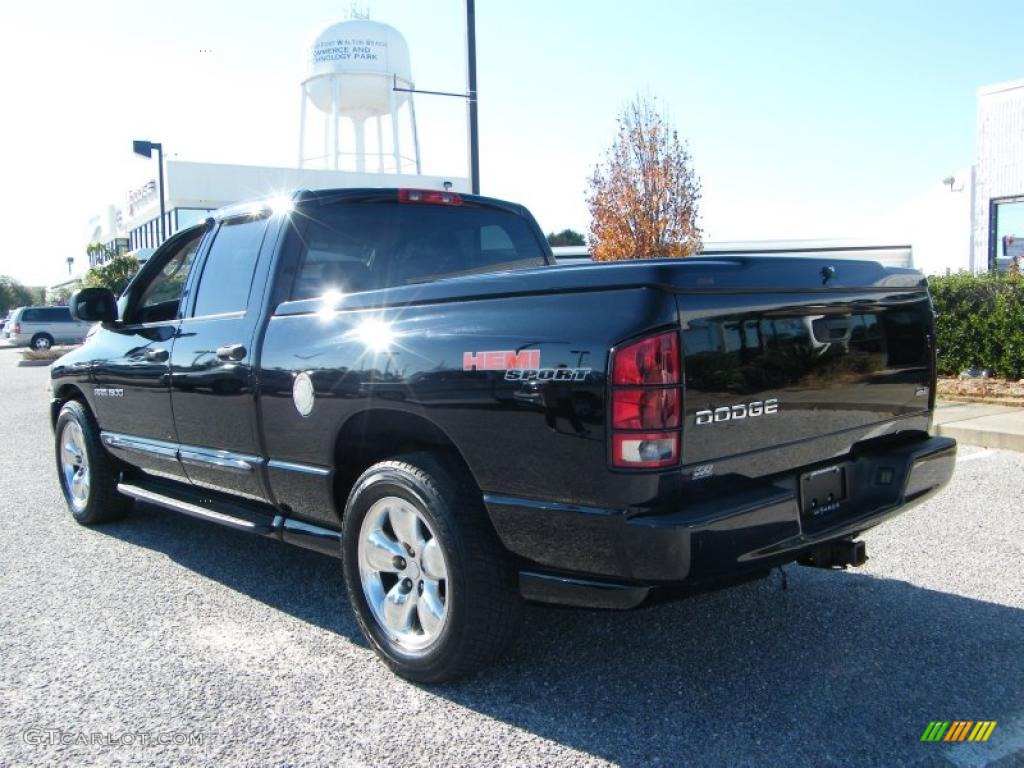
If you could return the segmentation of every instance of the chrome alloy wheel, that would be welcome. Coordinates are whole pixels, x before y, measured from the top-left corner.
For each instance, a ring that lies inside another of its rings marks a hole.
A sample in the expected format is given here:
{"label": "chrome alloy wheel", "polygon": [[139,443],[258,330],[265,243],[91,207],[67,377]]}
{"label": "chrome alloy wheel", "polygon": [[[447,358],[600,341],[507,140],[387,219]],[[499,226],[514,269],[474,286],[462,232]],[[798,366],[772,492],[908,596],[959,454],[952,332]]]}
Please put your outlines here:
{"label": "chrome alloy wheel", "polygon": [[90,489],[90,476],[88,459],[82,427],[75,421],[67,421],[60,435],[60,467],[62,479],[69,499],[75,511],[81,512],[88,504]]}
{"label": "chrome alloy wheel", "polygon": [[368,510],[361,524],[358,545],[358,566],[363,593],[377,623],[393,642],[406,652],[422,652],[438,639],[447,621],[449,604],[447,563],[439,541],[425,518],[414,505],[402,498],[391,496],[377,500]]}

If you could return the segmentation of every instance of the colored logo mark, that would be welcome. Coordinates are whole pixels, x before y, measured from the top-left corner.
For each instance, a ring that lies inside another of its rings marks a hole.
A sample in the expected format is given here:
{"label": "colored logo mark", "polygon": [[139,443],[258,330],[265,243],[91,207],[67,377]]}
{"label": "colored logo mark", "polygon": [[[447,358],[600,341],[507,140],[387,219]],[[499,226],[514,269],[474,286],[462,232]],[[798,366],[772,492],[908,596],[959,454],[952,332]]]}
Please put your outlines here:
{"label": "colored logo mark", "polygon": [[961,742],[965,741],[978,742],[988,741],[998,721],[931,721],[921,737],[920,741],[935,742],[939,741],[952,742]]}

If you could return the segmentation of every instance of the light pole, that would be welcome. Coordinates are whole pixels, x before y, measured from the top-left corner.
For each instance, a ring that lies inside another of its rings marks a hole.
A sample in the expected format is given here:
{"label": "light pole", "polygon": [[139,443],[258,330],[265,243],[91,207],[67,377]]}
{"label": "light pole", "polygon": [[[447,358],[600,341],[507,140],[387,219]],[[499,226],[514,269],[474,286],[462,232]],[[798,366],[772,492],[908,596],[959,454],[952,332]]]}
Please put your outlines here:
{"label": "light pole", "polygon": [[162,144],[158,142],[154,142],[142,140],[137,140],[133,141],[134,154],[151,159],[154,148],[157,152],[158,160],[158,188],[160,215],[160,243],[164,242],[166,238],[163,161],[162,154]]}
{"label": "light pole", "polygon": [[477,95],[476,38],[475,27],[475,0],[466,0],[468,94],[471,190],[473,194],[480,194]]}

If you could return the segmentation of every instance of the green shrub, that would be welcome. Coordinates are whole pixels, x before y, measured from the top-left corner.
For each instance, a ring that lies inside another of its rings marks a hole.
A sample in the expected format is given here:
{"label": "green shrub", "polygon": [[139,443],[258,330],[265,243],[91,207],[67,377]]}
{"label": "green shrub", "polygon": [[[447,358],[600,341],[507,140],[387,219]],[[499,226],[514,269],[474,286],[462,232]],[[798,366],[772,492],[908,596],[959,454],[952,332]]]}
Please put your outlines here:
{"label": "green shrub", "polygon": [[939,374],[955,375],[972,366],[990,369],[996,376],[1019,379],[1024,368],[1024,280],[1018,276],[958,274],[928,278],[936,315],[936,342],[938,349]]}
{"label": "green shrub", "polygon": [[110,289],[116,295],[120,295],[141,266],[135,256],[127,255],[115,256],[105,263],[91,267],[85,276],[82,282],[83,287],[102,287]]}

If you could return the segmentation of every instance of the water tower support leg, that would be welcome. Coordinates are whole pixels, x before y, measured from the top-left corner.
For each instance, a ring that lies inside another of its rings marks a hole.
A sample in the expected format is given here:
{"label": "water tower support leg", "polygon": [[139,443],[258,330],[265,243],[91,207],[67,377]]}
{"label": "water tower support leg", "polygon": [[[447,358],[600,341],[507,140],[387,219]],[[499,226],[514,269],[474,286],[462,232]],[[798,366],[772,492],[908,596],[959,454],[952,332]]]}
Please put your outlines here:
{"label": "water tower support leg", "polygon": [[332,133],[333,157],[332,166],[337,171],[339,167],[339,96],[337,82],[332,85]]}
{"label": "water tower support leg", "polygon": [[377,143],[378,173],[384,173],[384,154],[383,145],[382,124],[381,115],[376,115]]}
{"label": "water tower support leg", "polygon": [[354,118],[353,122],[355,133],[355,145],[357,172],[364,173],[366,165],[365,160],[365,118],[359,119]]}
{"label": "water tower support leg", "polygon": [[304,84],[301,89],[302,99],[301,97],[300,113],[299,147],[298,158],[298,167],[302,168],[304,165],[305,139],[306,121],[306,89]]}
{"label": "water tower support leg", "polygon": [[418,137],[418,132],[415,112],[414,101],[411,96],[408,102],[411,119],[414,147],[414,154],[416,171],[417,175],[421,175],[421,168],[420,149]]}
{"label": "water tower support leg", "polygon": [[398,112],[399,106],[396,101],[394,90],[392,90],[389,95],[390,114],[392,127],[392,149],[395,165],[395,173],[399,175],[402,171],[400,150]]}

